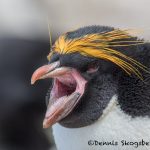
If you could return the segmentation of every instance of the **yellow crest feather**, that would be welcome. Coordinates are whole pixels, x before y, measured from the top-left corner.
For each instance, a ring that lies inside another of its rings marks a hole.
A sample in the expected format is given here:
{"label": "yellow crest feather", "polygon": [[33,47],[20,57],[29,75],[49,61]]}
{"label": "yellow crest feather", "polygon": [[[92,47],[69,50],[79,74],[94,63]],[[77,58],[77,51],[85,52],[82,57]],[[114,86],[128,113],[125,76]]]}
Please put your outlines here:
{"label": "yellow crest feather", "polygon": [[89,34],[78,38],[72,39],[67,39],[65,34],[59,37],[58,39],[55,43],[53,47],[53,51],[50,54],[49,56],[51,56],[54,50],[54,52],[56,52],[62,54],[66,54],[78,52],[82,55],[98,58],[108,60],[114,63],[124,70],[128,75],[134,74],[140,78],[141,79],[143,79],[142,75],[139,70],[140,69],[145,70],[143,71],[149,72],[146,66],[143,65],[139,62],[112,48],[118,47],[129,46],[135,45],[144,44],[144,41],[133,40],[133,41],[127,39],[129,39],[133,37],[128,34],[130,32],[127,30],[122,31],[118,29],[108,32],[103,33]]}

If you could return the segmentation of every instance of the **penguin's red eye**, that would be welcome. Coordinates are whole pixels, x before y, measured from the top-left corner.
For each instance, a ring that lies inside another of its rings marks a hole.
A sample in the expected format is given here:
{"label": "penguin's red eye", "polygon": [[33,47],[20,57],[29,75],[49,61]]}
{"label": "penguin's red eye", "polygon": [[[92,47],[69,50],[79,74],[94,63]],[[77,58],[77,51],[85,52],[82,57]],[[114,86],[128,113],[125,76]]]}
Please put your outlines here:
{"label": "penguin's red eye", "polygon": [[99,68],[99,67],[98,63],[93,63],[89,65],[88,68],[86,72],[90,74],[93,73],[97,72]]}

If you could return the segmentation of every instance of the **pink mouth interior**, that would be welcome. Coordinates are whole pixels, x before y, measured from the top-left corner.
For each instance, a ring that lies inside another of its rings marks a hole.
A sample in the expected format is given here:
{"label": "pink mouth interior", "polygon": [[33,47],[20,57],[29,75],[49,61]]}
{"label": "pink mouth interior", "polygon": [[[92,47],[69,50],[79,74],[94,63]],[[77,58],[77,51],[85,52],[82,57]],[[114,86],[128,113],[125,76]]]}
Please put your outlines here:
{"label": "pink mouth interior", "polygon": [[55,78],[54,79],[53,87],[50,94],[50,99],[57,100],[62,97],[68,95],[66,96],[73,94],[71,93],[77,92],[81,94],[82,97],[83,94],[85,89],[85,85],[87,81],[82,77],[78,71],[74,69],[73,71],[72,69],[72,71],[61,76],[59,76]]}
{"label": "pink mouth interior", "polygon": [[52,89],[50,94],[49,103],[45,117],[44,124],[45,127],[47,127],[59,121],[68,115],[75,107],[84,93],[85,87],[85,86],[87,82],[80,74],[76,69],[72,69],[72,70],[60,76],[55,76]]}
{"label": "pink mouth interior", "polygon": [[59,99],[59,98],[64,96],[67,95],[67,96],[73,93],[73,91],[74,93],[77,87],[77,83],[76,81],[71,74],[65,74],[65,75],[58,77],[54,79],[53,87],[51,91],[51,95],[50,93],[51,98],[55,100]]}

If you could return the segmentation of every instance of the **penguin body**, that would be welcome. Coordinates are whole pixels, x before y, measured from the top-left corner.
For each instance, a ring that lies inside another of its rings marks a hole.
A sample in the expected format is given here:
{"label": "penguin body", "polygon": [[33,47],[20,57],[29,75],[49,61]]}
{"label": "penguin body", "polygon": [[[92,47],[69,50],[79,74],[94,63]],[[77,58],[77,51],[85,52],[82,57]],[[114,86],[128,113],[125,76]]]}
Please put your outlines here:
{"label": "penguin body", "polygon": [[[148,117],[141,117],[133,118],[130,116],[124,113],[120,108],[117,102],[117,97],[118,96],[114,95],[106,109],[104,110],[103,115],[101,118],[91,125],[85,127],[79,128],[66,128],[62,126],[59,124],[55,124],[53,127],[53,133],[56,145],[58,150],[112,150],[135,150],[133,149],[142,150],[148,150],[150,146],[150,142],[149,140],[150,136],[150,118]],[[148,145],[142,145],[138,144],[143,141],[144,142],[149,142],[149,143]]]}

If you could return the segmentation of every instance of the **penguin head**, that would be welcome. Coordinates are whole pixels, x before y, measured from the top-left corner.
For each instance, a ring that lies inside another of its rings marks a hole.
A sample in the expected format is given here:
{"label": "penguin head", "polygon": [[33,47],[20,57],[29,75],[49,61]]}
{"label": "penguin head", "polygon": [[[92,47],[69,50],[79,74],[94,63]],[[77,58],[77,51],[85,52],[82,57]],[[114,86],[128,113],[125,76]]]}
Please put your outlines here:
{"label": "penguin head", "polygon": [[[32,77],[31,81],[32,85],[36,80],[48,78],[52,79],[52,83],[46,98],[47,104],[47,109],[45,117],[43,124],[44,128],[46,128],[58,122],[63,126],[70,128],[77,128],[87,126],[94,123],[97,120],[103,115],[103,112],[109,103],[114,94],[118,94],[119,80],[122,75],[135,78],[141,81],[143,77],[141,71],[146,71],[146,67],[138,61],[140,58],[140,51],[138,51],[139,47],[143,44],[143,41],[131,36],[124,30],[115,29],[111,27],[99,26],[89,26],[68,32],[59,37],[54,44],[50,53],[48,57],[49,61],[48,64],[41,67],[35,71]],[[133,49],[131,52],[131,48],[136,50],[136,53]]]}

